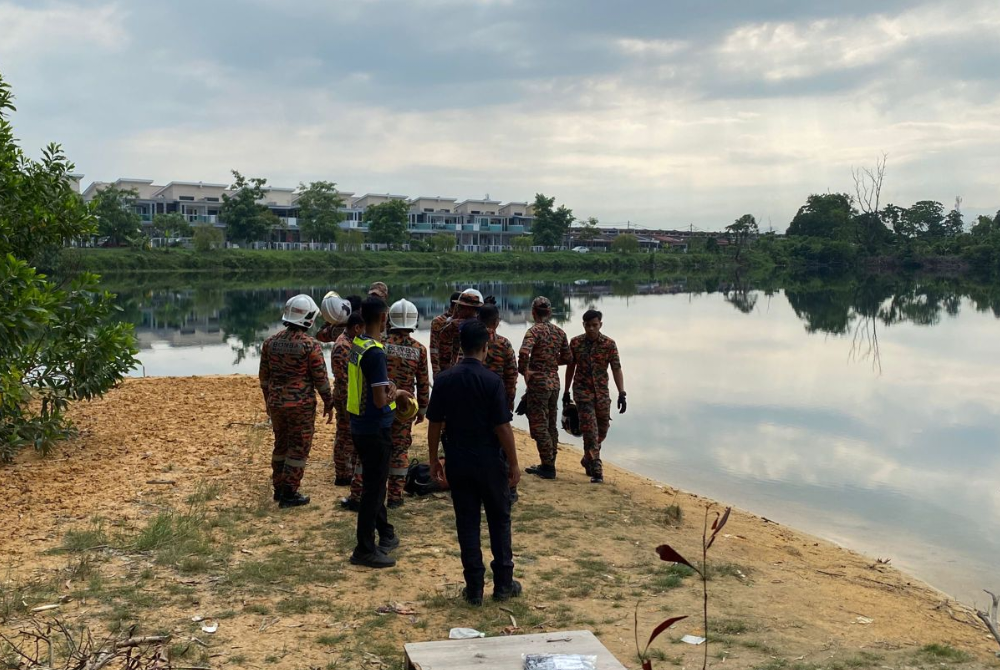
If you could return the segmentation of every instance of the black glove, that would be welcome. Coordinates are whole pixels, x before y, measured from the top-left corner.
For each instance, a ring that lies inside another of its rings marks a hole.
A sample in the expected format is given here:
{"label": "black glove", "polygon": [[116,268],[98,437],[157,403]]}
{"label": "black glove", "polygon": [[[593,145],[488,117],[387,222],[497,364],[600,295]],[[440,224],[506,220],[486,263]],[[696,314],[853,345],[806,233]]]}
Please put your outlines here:
{"label": "black glove", "polygon": [[484,304],[496,305],[497,303],[495,296],[491,295],[484,297]]}
{"label": "black glove", "polygon": [[525,393],[515,410],[515,414],[522,416],[526,414],[527,410],[527,398]]}
{"label": "black glove", "polygon": [[564,407],[568,405],[572,404],[571,394],[569,390],[564,392],[562,398],[562,402]]}
{"label": "black glove", "polygon": [[619,414],[625,414],[627,407],[626,395],[624,392],[619,394],[617,401],[617,407],[619,411]]}

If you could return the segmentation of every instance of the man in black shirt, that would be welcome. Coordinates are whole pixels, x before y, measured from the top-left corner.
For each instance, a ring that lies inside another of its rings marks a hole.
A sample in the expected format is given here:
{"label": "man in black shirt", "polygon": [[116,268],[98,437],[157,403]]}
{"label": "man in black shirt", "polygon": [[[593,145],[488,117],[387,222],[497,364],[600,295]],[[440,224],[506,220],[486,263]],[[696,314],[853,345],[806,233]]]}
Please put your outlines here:
{"label": "man in black shirt", "polygon": [[489,333],[485,325],[477,320],[468,320],[461,327],[460,340],[464,358],[455,366],[439,374],[435,381],[426,416],[428,422],[429,458],[434,478],[440,480],[445,475],[438,457],[438,446],[443,430],[448,439],[447,478],[451,490],[466,585],[462,595],[469,604],[482,604],[485,572],[480,541],[480,510],[485,507],[493,556],[494,600],[503,601],[521,594],[521,584],[513,579],[513,557],[511,544],[510,491],[521,480],[511,424],[512,416],[502,380],[481,363],[488,353]]}

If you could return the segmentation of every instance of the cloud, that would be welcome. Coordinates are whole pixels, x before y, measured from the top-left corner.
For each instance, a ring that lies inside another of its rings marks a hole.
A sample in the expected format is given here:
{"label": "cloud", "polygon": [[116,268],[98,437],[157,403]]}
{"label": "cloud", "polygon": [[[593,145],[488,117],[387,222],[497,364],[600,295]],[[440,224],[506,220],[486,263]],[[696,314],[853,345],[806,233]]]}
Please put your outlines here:
{"label": "cloud", "polygon": [[257,0],[253,3],[139,0],[129,3],[0,3],[0,22],[18,26],[0,37],[0,65],[19,99],[16,128],[29,150],[53,139],[63,141],[80,170],[97,180],[138,173],[160,179],[220,179],[232,167],[249,166],[279,184],[325,178],[363,190],[463,193],[464,188],[518,200],[541,190],[555,195],[581,216],[597,215],[605,223],[637,221],[646,226],[720,228],[747,211],[783,229],[808,193],[850,189],[850,167],[890,153],[886,193],[897,203],[964,196],[968,214],[997,209],[994,186],[1000,175],[1000,99],[995,86],[1000,45],[989,37],[1000,19],[996,3],[967,0],[941,5],[890,0],[875,8],[859,0],[832,4],[720,1],[713,13],[651,0],[630,3],[628,10],[594,0],[557,0],[551,3],[372,0],[349,2]]}

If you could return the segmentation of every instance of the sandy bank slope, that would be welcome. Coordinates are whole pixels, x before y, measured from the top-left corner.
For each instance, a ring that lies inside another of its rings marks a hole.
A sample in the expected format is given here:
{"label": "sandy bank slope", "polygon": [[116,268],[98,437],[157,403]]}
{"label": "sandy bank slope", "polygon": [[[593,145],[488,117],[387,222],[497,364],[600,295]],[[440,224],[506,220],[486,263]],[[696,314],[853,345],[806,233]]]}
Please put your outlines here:
{"label": "sandy bank slope", "polygon": [[[361,667],[372,654],[394,668],[401,642],[444,638],[451,626],[472,626],[499,635],[512,614],[492,605],[476,611],[455,601],[461,571],[447,496],[413,500],[390,516],[404,537],[397,568],[377,574],[349,566],[354,517],[334,503],[343,490],[332,487],[332,426],[320,425],[303,489],[314,497],[312,506],[281,512],[268,501],[269,432],[252,426],[262,419],[262,403],[253,377],[222,377],[130,380],[102,401],[77,406],[72,413],[82,434],[45,461],[29,455],[2,472],[5,496],[0,497],[0,541],[5,559],[26,591],[29,604],[68,593],[74,596],[59,616],[103,626],[139,621],[146,630],[171,631],[177,639],[199,634],[190,617],[197,612],[223,619],[210,650],[192,650],[214,666]],[[737,510],[712,553],[714,579],[710,584],[718,640],[711,652],[728,667],[848,667],[938,667],[941,662],[994,667],[989,640],[969,612],[895,569]],[[605,487],[592,486],[579,470],[579,455],[568,449],[561,454],[559,479],[549,483],[526,476],[514,514],[517,571],[526,596],[510,608],[523,632],[590,627],[622,661],[634,667],[633,612],[639,600],[640,637],[666,615],[691,614],[692,618],[656,645],[659,667],[694,664],[702,650],[671,641],[682,634],[700,632],[700,584],[657,561],[654,546],[667,541],[693,560],[697,555],[705,500],[608,466]],[[177,529],[187,520],[197,520],[187,535],[174,532],[162,545],[138,542],[172,508]],[[668,525],[662,512],[674,500],[684,510],[680,526]],[[529,438],[517,435],[523,466],[536,461]],[[403,614],[377,615],[375,609],[390,602],[412,603]],[[425,452],[423,426],[417,428],[414,452]],[[948,644],[952,649],[921,651],[928,644]]]}

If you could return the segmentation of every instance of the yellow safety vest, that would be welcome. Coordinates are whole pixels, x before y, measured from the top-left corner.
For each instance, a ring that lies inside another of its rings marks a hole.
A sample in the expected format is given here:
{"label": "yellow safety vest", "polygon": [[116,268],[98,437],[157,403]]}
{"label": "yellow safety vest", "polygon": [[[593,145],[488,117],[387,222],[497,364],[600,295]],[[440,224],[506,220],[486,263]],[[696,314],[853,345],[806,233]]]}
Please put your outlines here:
{"label": "yellow safety vest", "polygon": [[[360,401],[364,395],[365,380],[360,365],[363,355],[373,347],[384,349],[383,345],[375,339],[357,337],[353,340],[348,362],[348,387],[347,412],[358,417],[364,412]],[[390,410],[395,411],[396,405],[393,399],[389,405]]]}

